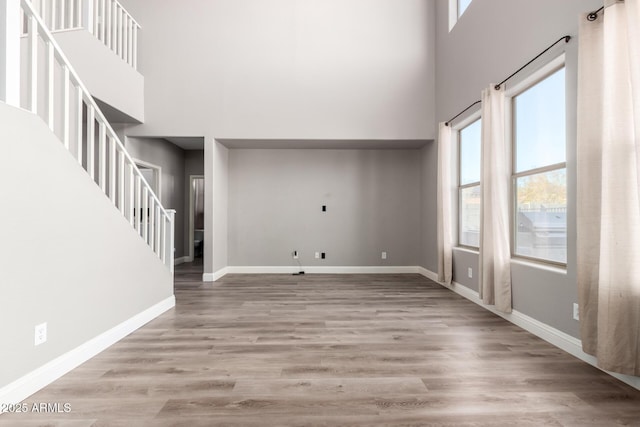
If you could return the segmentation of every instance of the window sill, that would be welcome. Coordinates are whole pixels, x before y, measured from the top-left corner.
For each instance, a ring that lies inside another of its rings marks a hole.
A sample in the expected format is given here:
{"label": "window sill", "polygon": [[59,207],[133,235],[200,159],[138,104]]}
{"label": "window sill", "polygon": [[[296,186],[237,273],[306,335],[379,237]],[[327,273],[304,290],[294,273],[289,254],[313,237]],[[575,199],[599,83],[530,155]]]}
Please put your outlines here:
{"label": "window sill", "polygon": [[515,264],[535,269],[542,270],[554,273],[566,275],[567,271],[566,266],[559,266],[543,263],[545,262],[538,262],[517,258],[511,258],[511,264]]}
{"label": "window sill", "polygon": [[463,252],[471,254],[479,255],[479,251],[480,250],[467,247],[455,246],[457,247],[453,247],[453,250],[461,252]]}

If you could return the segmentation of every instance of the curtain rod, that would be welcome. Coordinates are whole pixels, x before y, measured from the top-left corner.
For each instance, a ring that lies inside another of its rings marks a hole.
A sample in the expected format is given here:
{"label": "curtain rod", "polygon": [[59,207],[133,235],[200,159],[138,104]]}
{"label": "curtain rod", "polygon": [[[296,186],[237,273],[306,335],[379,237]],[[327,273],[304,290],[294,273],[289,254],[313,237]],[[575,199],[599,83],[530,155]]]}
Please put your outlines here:
{"label": "curtain rod", "polygon": [[571,36],[565,35],[552,44],[539,54],[501,82],[495,86],[496,91],[506,82],[516,75],[521,71],[540,57],[552,48],[557,44],[563,40],[567,43],[571,40]]}
{"label": "curtain rod", "polygon": [[591,12],[587,15],[587,20],[590,21],[594,21],[597,19],[598,15],[604,8],[604,6],[602,6],[602,7],[595,11]]}
{"label": "curtain rod", "polygon": [[[543,55],[552,48],[563,40],[567,43],[571,40],[571,36],[565,35],[556,41],[531,60],[517,70],[494,87],[497,91],[501,86],[520,72],[532,63]],[[450,123],[472,107],[481,102],[480,100],[476,101],[467,107],[462,111],[450,119],[444,124],[448,127]]]}
{"label": "curtain rod", "polygon": [[472,103],[472,104],[467,107],[462,111],[452,118],[445,122],[445,126],[449,126],[450,123],[468,110],[474,106],[479,103],[481,103],[481,100],[479,100]]}

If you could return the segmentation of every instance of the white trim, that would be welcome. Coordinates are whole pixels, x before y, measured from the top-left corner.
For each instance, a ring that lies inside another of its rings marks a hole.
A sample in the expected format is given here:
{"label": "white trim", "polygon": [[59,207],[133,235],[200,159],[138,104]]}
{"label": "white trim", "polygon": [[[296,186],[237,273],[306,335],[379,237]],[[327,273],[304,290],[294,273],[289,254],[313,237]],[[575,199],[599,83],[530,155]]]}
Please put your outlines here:
{"label": "white trim", "polygon": [[15,404],[22,401],[98,354],[131,333],[175,306],[175,297],[173,295],[125,321],[68,352],[58,357],[0,389],[0,402],[8,404]]}
{"label": "white trim", "polygon": [[455,282],[450,286],[444,284],[437,281],[437,274],[421,267],[420,273],[427,278],[454,292],[499,316],[572,355],[577,358],[595,367],[629,385],[640,390],[640,377],[629,376],[615,373],[604,370],[598,367],[596,358],[583,352],[580,338],[576,338],[520,312],[513,310],[510,314],[499,312],[492,307],[485,305],[479,297],[477,292],[465,286]]}
{"label": "white trim", "polygon": [[469,247],[454,246],[452,249],[453,251],[462,252],[475,255],[479,255],[479,250],[477,249],[467,248]]}
{"label": "white trim", "polygon": [[182,256],[184,257],[176,258],[174,261],[174,265],[179,265],[185,263],[192,262],[192,260],[191,258],[187,256]]}
{"label": "white trim", "polygon": [[299,267],[295,266],[230,266],[226,268],[228,274],[291,274],[299,271],[303,271],[307,274],[390,274],[419,273],[419,267],[415,266],[305,266]]}
{"label": "white trim", "polygon": [[508,103],[510,102],[510,98],[514,98],[553,74],[557,71],[566,66],[566,55],[564,52],[559,55],[536,70],[526,77],[524,79],[505,91],[505,97]]}
{"label": "white trim", "polygon": [[203,273],[203,282],[214,282],[225,276],[228,272],[228,267],[225,267],[213,273]]}
{"label": "white trim", "polygon": [[[471,113],[467,113],[464,115],[456,118],[457,122],[456,124],[449,124],[454,132],[459,132],[470,125],[477,121],[482,119],[482,114],[481,104],[477,104],[480,105],[471,110]],[[462,120],[460,117],[463,117]]]}
{"label": "white trim", "polygon": [[449,5],[448,9],[449,15],[449,20],[448,18],[449,26],[449,32],[451,32],[457,22],[458,18],[458,0],[450,0],[448,1]]}
{"label": "white trim", "polygon": [[510,262],[513,264],[534,269],[542,270],[554,273],[563,275],[567,275],[567,271],[566,267],[557,266],[547,263],[543,261],[537,262],[519,258],[512,257]]}
{"label": "white trim", "polygon": [[227,274],[291,274],[303,271],[307,274],[420,274],[422,268],[417,266],[304,266],[300,267],[296,266],[229,266],[212,273],[203,273],[203,281],[208,282],[212,282],[218,280]]}

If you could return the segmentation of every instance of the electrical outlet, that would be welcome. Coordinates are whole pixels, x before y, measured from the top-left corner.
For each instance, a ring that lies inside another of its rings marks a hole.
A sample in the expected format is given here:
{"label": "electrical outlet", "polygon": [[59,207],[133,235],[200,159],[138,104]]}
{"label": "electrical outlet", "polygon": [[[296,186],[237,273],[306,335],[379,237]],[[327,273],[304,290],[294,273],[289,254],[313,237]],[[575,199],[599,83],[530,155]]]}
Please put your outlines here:
{"label": "electrical outlet", "polygon": [[473,276],[473,270],[470,266],[468,269],[468,278],[472,278]]}
{"label": "electrical outlet", "polygon": [[325,252],[322,252],[321,255],[321,259],[325,259],[326,257],[326,256]]}
{"label": "electrical outlet", "polygon": [[326,205],[322,205],[322,212],[326,212],[327,211],[327,207]]}
{"label": "electrical outlet", "polygon": [[320,254],[319,252],[315,252],[315,259],[319,259],[320,258]]}
{"label": "electrical outlet", "polygon": [[381,254],[381,258],[383,259],[387,259],[387,252],[383,251]]}
{"label": "electrical outlet", "polygon": [[293,259],[297,259],[299,258],[298,251],[296,250],[294,250],[292,254],[293,258]]}
{"label": "electrical outlet", "polygon": [[46,342],[47,340],[47,324],[46,322],[35,326],[34,343],[35,347]]}
{"label": "electrical outlet", "polygon": [[575,303],[573,303],[573,319],[579,321],[579,304]]}

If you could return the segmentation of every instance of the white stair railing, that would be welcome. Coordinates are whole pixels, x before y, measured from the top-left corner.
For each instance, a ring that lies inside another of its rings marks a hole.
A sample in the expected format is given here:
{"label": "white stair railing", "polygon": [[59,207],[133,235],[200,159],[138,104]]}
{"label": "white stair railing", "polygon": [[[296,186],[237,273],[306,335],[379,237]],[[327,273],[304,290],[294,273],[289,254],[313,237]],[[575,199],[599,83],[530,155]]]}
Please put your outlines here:
{"label": "white stair railing", "polygon": [[51,32],[82,28],[86,29],[123,60],[137,70],[137,46],[138,32],[141,27],[126,9],[116,0],[36,0],[32,3],[32,7]]}
{"label": "white stair railing", "polygon": [[26,51],[23,55],[27,59],[21,74],[22,91],[21,106],[40,116],[60,139],[64,145],[159,258],[173,273],[174,257],[174,221],[175,211],[165,209],[152,189],[141,173],[119,138],[104,116],[100,109],[58,45],[44,22],[28,0],[19,0],[25,17],[27,38]]}

